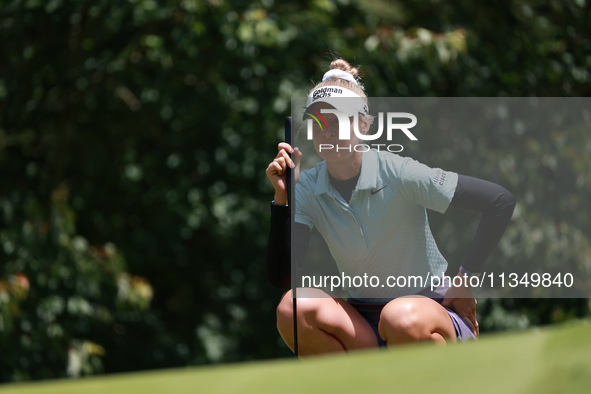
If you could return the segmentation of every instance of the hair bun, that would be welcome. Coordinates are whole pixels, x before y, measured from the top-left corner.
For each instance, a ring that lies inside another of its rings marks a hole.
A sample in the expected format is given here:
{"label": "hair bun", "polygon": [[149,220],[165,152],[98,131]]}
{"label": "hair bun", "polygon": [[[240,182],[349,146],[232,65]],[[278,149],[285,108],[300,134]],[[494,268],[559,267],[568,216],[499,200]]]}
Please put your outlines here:
{"label": "hair bun", "polygon": [[336,59],[331,62],[330,67],[331,71],[333,69],[339,69],[346,72],[350,74],[356,79],[358,78],[358,68],[351,66],[348,62],[343,59]]}

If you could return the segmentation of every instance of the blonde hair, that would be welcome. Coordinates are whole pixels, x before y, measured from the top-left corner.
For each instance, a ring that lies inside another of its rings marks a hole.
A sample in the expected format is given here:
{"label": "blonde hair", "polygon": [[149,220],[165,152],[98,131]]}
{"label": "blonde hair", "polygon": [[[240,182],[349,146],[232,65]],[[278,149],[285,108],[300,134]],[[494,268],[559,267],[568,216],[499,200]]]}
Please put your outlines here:
{"label": "blonde hair", "polygon": [[[359,69],[350,65],[347,61],[341,58],[337,58],[330,63],[330,70],[335,69],[339,69],[352,75],[357,84],[342,78],[332,77],[319,83],[310,90],[309,94],[316,89],[328,86],[336,86],[348,89],[354,92],[360,96],[368,103],[368,99],[363,86],[360,81],[359,73]],[[373,123],[373,115],[359,113],[359,119],[361,126],[366,133]]]}
{"label": "blonde hair", "polygon": [[364,90],[363,86],[360,81],[359,74],[359,68],[351,66],[348,62],[343,59],[339,58],[332,61],[330,65],[330,70],[335,69],[339,69],[348,73],[352,75],[357,82],[356,84],[344,79],[336,77],[333,77],[319,83],[312,89],[311,89],[309,93],[319,88],[327,86],[339,86],[350,90],[354,92],[367,100],[367,96]]}

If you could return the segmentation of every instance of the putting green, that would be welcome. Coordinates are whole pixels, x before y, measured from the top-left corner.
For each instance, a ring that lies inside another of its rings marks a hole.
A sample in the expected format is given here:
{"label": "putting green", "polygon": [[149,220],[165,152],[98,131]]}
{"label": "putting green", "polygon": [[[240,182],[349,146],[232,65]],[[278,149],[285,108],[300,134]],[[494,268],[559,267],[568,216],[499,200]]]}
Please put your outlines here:
{"label": "putting green", "polygon": [[57,394],[82,393],[86,394],[213,393],[305,393],[414,392],[421,393],[428,392],[451,393],[466,392],[489,393],[589,393],[591,389],[591,322],[584,321],[556,327],[506,334],[484,336],[476,343],[444,347],[432,345],[419,345],[387,350],[364,351],[342,355],[317,357],[299,361],[295,359],[167,370],[35,383],[0,385],[0,394],[16,393],[21,394]]}

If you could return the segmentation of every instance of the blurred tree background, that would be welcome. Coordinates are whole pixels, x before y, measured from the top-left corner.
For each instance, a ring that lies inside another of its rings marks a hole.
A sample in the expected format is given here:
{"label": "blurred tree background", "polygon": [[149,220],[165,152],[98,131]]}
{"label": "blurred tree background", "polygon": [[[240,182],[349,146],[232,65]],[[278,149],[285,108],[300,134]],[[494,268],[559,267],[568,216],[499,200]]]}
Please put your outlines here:
{"label": "blurred tree background", "polygon": [[[264,265],[271,190],[263,171],[275,153],[292,96],[302,96],[320,79],[335,54],[364,66],[364,85],[371,96],[588,96],[591,92],[591,6],[584,0],[405,1],[387,0],[310,0],[301,2],[208,0],[159,1],[0,0],[0,380],[12,381],[279,357],[290,354],[276,333],[274,307],[282,292],[266,283]],[[523,256],[531,261],[591,264],[591,219],[588,208],[591,197],[590,130],[569,130],[550,135],[517,134],[473,136],[470,144],[452,139],[422,145],[420,161],[498,182],[515,192],[519,202],[512,224],[491,260],[504,261]],[[588,299],[522,300],[483,300],[479,309],[482,332],[550,323],[590,315]],[[474,225],[476,218],[459,216],[432,219],[438,243],[447,246],[450,260],[458,261],[469,239],[454,236],[463,225]]]}

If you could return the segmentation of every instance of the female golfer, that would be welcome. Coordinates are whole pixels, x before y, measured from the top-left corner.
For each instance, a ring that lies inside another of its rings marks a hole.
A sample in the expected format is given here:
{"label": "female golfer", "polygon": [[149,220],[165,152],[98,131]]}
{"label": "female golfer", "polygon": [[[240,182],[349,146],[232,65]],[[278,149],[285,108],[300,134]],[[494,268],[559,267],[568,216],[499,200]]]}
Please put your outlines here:
{"label": "female golfer", "polygon": [[[481,221],[458,274],[463,278],[480,273],[484,263],[504,232],[515,206],[515,197],[503,187],[486,181],[426,166],[411,159],[387,152],[373,150],[357,151],[349,147],[361,142],[357,135],[367,133],[371,124],[366,94],[359,82],[357,70],[341,58],[331,62],[331,68],[311,91],[308,100],[308,113],[320,113],[321,109],[338,110],[351,116],[351,141],[339,141],[337,116],[329,117],[327,127],[314,124],[313,137],[315,147],[323,161],[300,175],[299,164],[303,153],[286,143],[279,143],[277,155],[265,171],[276,192],[271,207],[271,224],[267,257],[267,274],[271,283],[277,286],[287,286],[290,282],[290,240],[288,234],[290,216],[287,204],[286,169],[294,169],[296,185],[296,204],[295,226],[298,262],[303,259],[308,245],[311,229],[315,226],[323,236],[341,272],[383,275],[394,272],[406,276],[440,277],[445,273],[447,263],[437,247],[428,224],[426,208],[444,213],[449,206],[482,212]],[[439,342],[474,339],[479,333],[476,318],[476,301],[469,286],[451,286],[447,281],[433,291],[425,285],[421,288],[408,287],[398,296],[370,300],[361,288],[350,290],[346,300],[329,296],[320,289],[308,289],[305,298],[297,298],[297,315],[299,352],[302,356],[429,340]],[[293,315],[291,291],[287,291],[277,307],[277,327],[286,344],[293,350]],[[328,96],[335,98],[346,97],[348,101],[328,100]]]}

